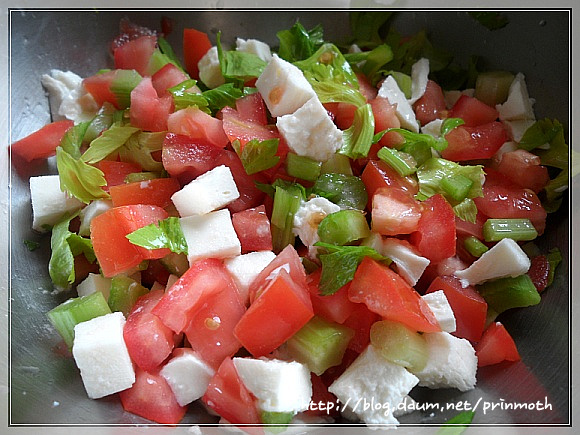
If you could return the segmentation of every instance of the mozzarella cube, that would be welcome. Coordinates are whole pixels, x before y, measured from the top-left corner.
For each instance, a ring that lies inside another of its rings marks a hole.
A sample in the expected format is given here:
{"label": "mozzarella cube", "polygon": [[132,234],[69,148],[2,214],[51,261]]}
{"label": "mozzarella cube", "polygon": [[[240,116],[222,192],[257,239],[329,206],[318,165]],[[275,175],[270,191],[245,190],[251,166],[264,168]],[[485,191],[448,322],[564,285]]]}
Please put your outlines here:
{"label": "mozzarella cube", "polygon": [[225,83],[225,79],[222,74],[218,55],[217,46],[212,46],[207,52],[198,62],[199,76],[201,80],[208,88],[213,89]]}
{"label": "mozzarella cube", "polygon": [[414,247],[408,243],[394,238],[387,238],[383,240],[380,253],[384,256],[390,258],[396,265],[398,273],[413,287],[414,287],[431,261],[424,257],[420,256]]}
{"label": "mozzarella cube", "polygon": [[195,215],[179,219],[188,247],[188,260],[190,265],[198,259],[210,257],[215,258],[230,258],[241,254],[241,245],[233,226],[229,210],[223,209],[203,215]]}
{"label": "mozzarella cube", "polygon": [[33,214],[33,219],[32,228],[37,231],[44,232],[60,221],[63,216],[67,213],[73,213],[82,208],[83,204],[78,199],[71,197],[60,189],[60,180],[58,175],[50,175],[46,176],[38,176],[30,178],[30,189]]}
{"label": "mozzarella cube", "polygon": [[250,285],[253,281],[260,273],[276,256],[272,251],[255,251],[224,260],[224,264],[234,280],[236,284],[242,299],[247,306],[249,303],[249,297],[248,290]]}
{"label": "mozzarella cube", "polygon": [[72,353],[82,378],[83,383],[89,397],[93,399],[99,398],[130,388],[135,381],[135,372],[123,336],[123,330],[125,323],[125,318],[121,312],[113,312],[76,325],[74,329],[74,338]]}
{"label": "mozzarella cube", "polygon": [[401,90],[393,76],[389,75],[383,82],[378,92],[378,96],[385,98],[389,101],[390,104],[396,104],[396,115],[400,122],[402,127],[417,133],[419,132],[419,125],[412,107],[407,100],[404,93]]}
{"label": "mozzarella cube", "polygon": [[237,199],[240,195],[233,177],[230,168],[224,165],[220,165],[201,175],[192,181],[177,192],[173,194],[171,198],[181,217],[185,217],[195,215],[202,215],[224,207],[233,201]]}
{"label": "mozzarella cube", "polygon": [[444,97],[447,109],[451,109],[453,106],[462,95],[466,95],[472,97],[474,96],[475,92],[475,88],[469,88],[464,90],[452,90],[444,91]]}
{"label": "mozzarella cube", "polygon": [[420,380],[401,366],[390,362],[380,355],[370,344],[346,370],[343,374],[330,385],[329,389],[343,404],[347,406],[364,422],[368,425],[375,424],[383,424],[398,425],[398,420],[393,416],[393,412],[411,390]]}
{"label": "mozzarella cube", "polygon": [[521,73],[517,73],[509,88],[507,100],[503,104],[499,104],[495,106],[499,113],[500,120],[516,120],[535,119],[535,115],[533,109],[534,100],[530,99],[527,88],[524,75]]}
{"label": "mozzarella cube", "polygon": [[265,68],[256,82],[256,87],[262,96],[272,116],[276,117],[292,113],[301,107],[309,100],[316,95],[312,87],[303,74],[301,70],[297,67],[274,54],[271,60]]}
{"label": "mozzarella cube", "polygon": [[427,86],[429,71],[429,60],[426,58],[421,58],[416,62],[412,65],[411,76],[412,83],[411,84],[411,98],[407,100],[409,104],[412,105],[424,95]]}
{"label": "mozzarella cube", "polygon": [[82,209],[79,215],[80,220],[79,235],[84,236],[90,236],[90,226],[92,219],[108,210],[113,206],[111,201],[107,200],[95,200]]}
{"label": "mozzarella cube", "polygon": [[313,97],[307,101],[304,105],[291,114],[287,114],[279,117],[276,123],[278,129],[292,151],[301,156],[306,156],[318,161],[326,161],[332,157],[342,146],[343,140],[343,133],[334,123],[329,116],[325,108],[317,97]]}
{"label": "mozzarella cube", "polygon": [[237,37],[236,41],[236,45],[237,51],[245,52],[257,55],[261,59],[266,62],[270,62],[272,58],[271,51],[269,45],[261,41],[254,39],[249,39],[245,40]]}
{"label": "mozzarella cube", "polygon": [[424,333],[429,349],[429,357],[426,365],[421,371],[413,373],[419,378],[419,386],[423,386],[434,389],[441,388],[456,388],[462,391],[467,391],[473,389],[476,383],[477,359],[474,349],[468,340],[456,337],[446,332]]}
{"label": "mozzarella cube", "polygon": [[189,348],[183,348],[166,363],[160,371],[161,376],[166,380],[173,392],[180,406],[184,406],[202,397],[215,373],[215,371],[201,359],[197,352]]}
{"label": "mozzarella cube", "polygon": [[527,129],[533,125],[536,121],[533,119],[521,119],[517,120],[506,120],[502,122],[505,126],[509,137],[514,141],[519,143]]}
{"label": "mozzarella cube", "polygon": [[52,121],[68,119],[77,123],[91,120],[97,112],[99,108],[94,99],[91,95],[87,93],[82,84],[83,79],[76,74],[70,71],[63,71],[54,69],[48,74],[41,75],[41,83],[48,93]]}
{"label": "mozzarella cube", "polygon": [[77,289],[78,296],[86,296],[95,292],[100,291],[104,296],[105,300],[108,300],[108,296],[109,297],[112,279],[110,278],[106,278],[100,274],[90,273],[83,281],[78,284]]}
{"label": "mozzarella cube", "polygon": [[258,400],[258,406],[262,411],[273,412],[300,412],[308,409],[312,394],[312,388],[309,369],[304,365],[294,361],[290,362],[263,358],[258,359],[237,357],[232,360],[241,380],[248,389]]}
{"label": "mozzarella cube", "polygon": [[328,215],[340,211],[340,207],[327,199],[322,197],[316,197],[304,202],[302,202],[294,217],[293,226],[293,233],[298,236],[304,245],[308,247],[308,255],[313,258],[315,257],[318,249],[314,244],[320,240],[318,233],[318,224]]}
{"label": "mozzarella cube", "polygon": [[443,290],[437,290],[437,291],[423,295],[422,298],[427,304],[433,313],[442,330],[451,333],[456,330],[456,320],[453,311]]}
{"label": "mozzarella cube", "polygon": [[530,260],[518,243],[511,239],[505,238],[496,243],[492,248],[487,251],[466,269],[455,272],[455,276],[459,278],[463,287],[479,284],[489,280],[506,277],[515,277],[523,274],[527,272],[531,264]]}
{"label": "mozzarella cube", "polygon": [[518,144],[515,142],[511,141],[507,141],[502,145],[494,155],[492,160],[496,163],[500,163],[504,153],[515,151],[518,149]]}
{"label": "mozzarella cube", "polygon": [[426,134],[428,134],[438,139],[441,135],[441,128],[443,121],[442,119],[436,119],[421,127],[421,133]]}

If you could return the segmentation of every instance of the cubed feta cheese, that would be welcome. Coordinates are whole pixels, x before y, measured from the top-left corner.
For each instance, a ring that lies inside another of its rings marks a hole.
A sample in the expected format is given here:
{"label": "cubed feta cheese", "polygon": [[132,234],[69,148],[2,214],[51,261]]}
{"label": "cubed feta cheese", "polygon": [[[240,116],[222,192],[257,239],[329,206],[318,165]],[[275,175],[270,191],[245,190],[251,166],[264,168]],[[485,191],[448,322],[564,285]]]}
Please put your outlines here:
{"label": "cubed feta cheese", "polygon": [[309,257],[315,257],[318,249],[314,244],[320,240],[318,233],[318,224],[328,215],[340,211],[340,207],[327,199],[322,197],[315,197],[301,204],[294,217],[293,226],[293,233],[298,236],[304,245],[308,247]]}
{"label": "cubed feta cheese", "polygon": [[255,251],[224,260],[224,264],[236,283],[241,297],[245,304],[249,305],[249,297],[248,290],[251,283],[259,274],[276,256],[272,251]]}
{"label": "cubed feta cheese", "polygon": [[411,84],[411,97],[407,102],[412,105],[424,95],[426,88],[428,80],[429,70],[429,60],[426,58],[421,58],[416,62],[412,65],[411,76],[412,83]]}
{"label": "cubed feta cheese", "polygon": [[511,141],[507,141],[502,145],[494,155],[492,160],[496,163],[502,162],[501,161],[502,157],[505,153],[514,151],[518,149],[518,144],[515,142]]}
{"label": "cubed feta cheese", "polygon": [[385,238],[382,243],[382,247],[380,253],[384,256],[390,258],[395,264],[398,272],[410,285],[414,287],[431,261],[427,258],[420,256],[414,247],[408,243],[394,238]]}
{"label": "cubed feta cheese", "polygon": [[272,58],[271,51],[269,45],[261,41],[254,39],[249,39],[245,40],[237,37],[236,42],[236,47],[238,51],[250,53],[257,55],[261,59],[266,62],[270,62]]}
{"label": "cubed feta cheese", "polygon": [[197,352],[189,348],[182,348],[166,363],[160,371],[161,376],[163,376],[172,390],[178,402],[182,407],[202,397],[204,394],[215,372],[210,366],[201,359]]}
{"label": "cubed feta cheese", "polygon": [[502,104],[495,105],[498,111],[500,120],[512,120],[535,119],[535,115],[533,109],[534,100],[529,97],[524,75],[521,73],[517,73],[509,88],[507,100]]}
{"label": "cubed feta cheese", "polygon": [[91,120],[98,110],[98,106],[90,94],[87,93],[82,84],[82,78],[76,74],[70,71],[64,71],[53,69],[50,73],[42,75],[41,80],[43,87],[47,90],[48,94],[52,120],[57,121],[67,119],[71,120],[77,123]]}
{"label": "cubed feta cheese", "polygon": [[378,96],[385,98],[389,101],[390,104],[396,104],[396,115],[400,122],[402,127],[417,133],[419,132],[419,125],[412,107],[407,100],[404,93],[399,87],[393,76],[389,75],[383,82],[378,92]]}
{"label": "cubed feta cheese", "polygon": [[90,236],[90,224],[92,219],[108,210],[112,207],[112,202],[109,200],[95,200],[82,209],[79,215],[80,220],[79,235],[84,236]]}
{"label": "cubed feta cheese", "polygon": [[456,320],[453,311],[443,290],[437,290],[437,291],[423,295],[422,298],[427,304],[433,313],[442,330],[450,333],[456,331]]}
{"label": "cubed feta cheese", "polygon": [[393,416],[393,412],[411,390],[420,380],[401,366],[390,362],[380,355],[370,344],[346,370],[343,374],[330,385],[329,389],[343,404],[347,406],[364,422],[369,425],[377,424],[398,425],[398,420]]}
{"label": "cubed feta cheese", "polygon": [[467,391],[473,389],[476,383],[477,359],[474,349],[468,340],[456,337],[446,332],[424,333],[429,349],[429,357],[426,365],[421,371],[413,373],[419,378],[419,386],[423,386],[435,389],[440,388],[456,388],[462,391]]}
{"label": "cubed feta cheese", "polygon": [[262,96],[272,116],[276,117],[292,113],[301,107],[309,100],[316,95],[312,87],[303,74],[301,70],[297,67],[274,54],[271,60],[265,68],[256,82],[256,87]]}
{"label": "cubed feta cheese", "polygon": [[100,274],[90,273],[83,281],[78,284],[77,289],[78,296],[84,296],[100,291],[104,296],[105,300],[108,300],[108,296],[109,297],[112,279],[110,278],[106,278]]}
{"label": "cubed feta cheese", "polygon": [[225,83],[225,79],[222,74],[218,55],[217,46],[212,46],[207,52],[198,62],[199,76],[201,80],[208,88],[213,89]]}
{"label": "cubed feta cheese", "polygon": [[278,117],[276,124],[279,131],[292,151],[301,156],[306,156],[318,161],[326,161],[332,157],[342,146],[343,140],[343,133],[334,123],[330,118],[327,111],[317,97],[313,97],[293,113]]}
{"label": "cubed feta cheese", "polygon": [[233,177],[230,168],[224,165],[220,165],[201,175],[192,181],[177,192],[173,194],[171,198],[181,217],[205,214],[224,207],[233,201],[237,199],[240,195]]}
{"label": "cubed feta cheese", "polygon": [[125,318],[121,312],[113,312],[76,325],[74,329],[74,338],[72,353],[82,378],[83,383],[89,397],[93,399],[99,398],[130,388],[135,381],[135,372],[123,336],[123,328],[125,324]]}
{"label": "cubed feta cheese", "polygon": [[505,238],[497,243],[474,262],[467,269],[456,271],[455,276],[459,278],[463,287],[479,284],[488,280],[506,277],[515,277],[523,274],[527,272],[531,264],[530,260],[518,243],[511,239]]}
{"label": "cubed feta cheese", "polygon": [[312,394],[312,388],[309,369],[304,365],[294,361],[290,362],[263,358],[258,359],[237,357],[232,360],[241,380],[248,389],[258,400],[258,406],[262,411],[275,412],[300,412],[308,409]]}
{"label": "cubed feta cheese", "polygon": [[71,197],[60,189],[60,181],[58,175],[49,175],[45,176],[40,176],[30,177],[30,189],[33,214],[33,219],[32,228],[37,231],[44,232],[57,223],[67,213],[72,213],[80,209],[84,205],[80,201],[73,197]]}
{"label": "cubed feta cheese", "polygon": [[466,95],[472,97],[474,96],[475,92],[475,88],[469,88],[464,90],[452,90],[444,91],[444,97],[447,109],[451,109],[453,106],[462,95]]}
{"label": "cubed feta cheese", "polygon": [[533,125],[536,121],[533,119],[522,119],[520,120],[507,120],[503,121],[507,131],[509,137],[514,141],[519,143],[527,129]]}
{"label": "cubed feta cheese", "polygon": [[436,119],[421,127],[421,133],[426,134],[428,134],[438,139],[441,135],[441,126],[444,120],[440,119]]}
{"label": "cubed feta cheese", "polygon": [[229,210],[223,209],[203,215],[195,215],[179,219],[188,247],[188,260],[190,265],[198,259],[207,257],[220,258],[230,258],[241,254],[241,245],[233,226]]}

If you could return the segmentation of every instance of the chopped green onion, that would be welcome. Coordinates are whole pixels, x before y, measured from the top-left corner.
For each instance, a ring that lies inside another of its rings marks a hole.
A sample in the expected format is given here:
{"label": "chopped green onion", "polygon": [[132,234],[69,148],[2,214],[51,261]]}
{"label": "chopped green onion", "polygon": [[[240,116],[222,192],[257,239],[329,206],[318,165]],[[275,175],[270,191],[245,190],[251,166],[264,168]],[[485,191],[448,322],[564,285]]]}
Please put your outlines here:
{"label": "chopped green onion", "polygon": [[476,287],[479,292],[483,297],[491,308],[492,308],[499,314],[511,308],[524,307],[535,305],[539,303],[541,298],[529,275],[523,274],[513,278],[509,277],[486,282]]}
{"label": "chopped green onion", "polygon": [[295,239],[293,228],[294,215],[298,210],[303,199],[303,190],[296,186],[290,185],[285,187],[279,186],[275,186],[275,191],[271,222],[271,228],[273,243],[273,248],[274,252],[279,252],[289,244],[293,244]]}
{"label": "chopped green onion", "polygon": [[412,372],[422,370],[425,366],[429,357],[429,352],[427,343],[424,337],[419,333],[398,322],[383,320],[374,323],[371,328],[370,333],[370,340],[375,349],[386,359],[394,363],[407,368]]}
{"label": "chopped green onion", "polygon": [[127,317],[138,298],[148,293],[148,289],[144,287],[134,280],[126,276],[116,276],[112,278],[110,293],[108,299],[108,304],[112,311],[120,311]]}
{"label": "chopped green onion", "polygon": [[447,178],[442,178],[440,183],[443,190],[450,196],[455,200],[459,202],[464,200],[469,193],[474,183],[471,179],[464,176],[460,174],[457,174]]}
{"label": "chopped green onion", "polygon": [[369,236],[370,234],[368,223],[363,212],[358,210],[347,209],[332,213],[327,215],[320,223],[318,227],[318,234],[322,242],[329,243],[336,245],[345,245],[349,243]]}
{"label": "chopped green onion", "polygon": [[393,168],[401,176],[407,176],[416,172],[417,168],[415,159],[410,154],[387,147],[383,147],[378,151],[377,156],[383,161]]}
{"label": "chopped green onion", "polygon": [[484,240],[488,242],[498,241],[505,238],[510,238],[516,241],[528,241],[534,239],[539,235],[529,219],[515,219],[488,219],[483,226],[483,230]]}
{"label": "chopped green onion", "polygon": [[466,249],[469,253],[475,257],[480,257],[481,255],[489,250],[489,248],[477,238],[474,236],[468,236],[464,241],[464,245]]}
{"label": "chopped green onion", "polygon": [[306,156],[302,156],[292,153],[288,153],[286,157],[286,172],[292,177],[308,181],[316,181],[320,174],[322,163]]}
{"label": "chopped green onion", "polygon": [[507,71],[491,71],[479,73],[476,80],[474,97],[492,107],[495,107],[495,105],[504,103],[507,99],[510,86],[514,79],[514,75]]}
{"label": "chopped green onion", "polygon": [[321,174],[335,173],[349,176],[353,175],[350,159],[346,156],[341,154],[336,153],[328,160],[322,163],[321,170]]}

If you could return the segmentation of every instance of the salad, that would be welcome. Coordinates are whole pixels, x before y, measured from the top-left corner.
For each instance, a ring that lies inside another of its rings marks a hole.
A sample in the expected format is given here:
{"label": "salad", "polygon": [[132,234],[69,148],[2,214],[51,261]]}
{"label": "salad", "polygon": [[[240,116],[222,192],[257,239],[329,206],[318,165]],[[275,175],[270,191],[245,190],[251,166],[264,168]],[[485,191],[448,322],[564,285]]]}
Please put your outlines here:
{"label": "salad", "polygon": [[[412,403],[414,387],[474,389],[479,367],[520,359],[516,344],[500,320],[503,311],[539,304],[561,258],[557,249],[541,253],[533,241],[544,233],[547,215],[558,208],[568,184],[568,153],[563,126],[555,119],[536,119],[524,76],[521,72],[456,70],[452,80],[443,71],[423,33],[405,38],[393,30],[379,34],[387,13],[366,40],[358,37],[356,23],[365,13],[354,13],[353,39],[343,44],[326,41],[321,26],[306,30],[300,23],[279,32],[276,48],[254,39],[238,39],[232,48],[194,28],[184,30],[182,56],[177,56],[162,33],[124,20],[110,47],[114,66],[83,78],[70,71],[53,71],[41,79],[50,96],[53,122],[10,146],[12,157],[29,162],[54,156],[59,174],[30,177],[34,230],[50,233],[51,256],[48,269],[56,291],[72,292],[70,299],[46,313],[73,357],[90,399],[118,395],[123,409],[160,424],[179,424],[191,403],[201,403],[227,423],[237,425],[285,425],[314,418],[342,418],[369,425],[397,425],[402,404]],[[375,401],[381,407],[360,407],[361,401]]]}

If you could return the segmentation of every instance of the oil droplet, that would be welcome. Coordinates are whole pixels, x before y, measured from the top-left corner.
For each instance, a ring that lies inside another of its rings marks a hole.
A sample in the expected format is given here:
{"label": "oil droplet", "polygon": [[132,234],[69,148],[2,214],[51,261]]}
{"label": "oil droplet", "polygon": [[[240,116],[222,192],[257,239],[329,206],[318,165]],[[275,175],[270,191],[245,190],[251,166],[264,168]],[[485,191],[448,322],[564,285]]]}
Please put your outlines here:
{"label": "oil droplet", "polygon": [[205,323],[206,328],[207,328],[211,330],[217,330],[220,326],[221,320],[219,317],[215,316],[212,318],[206,318],[204,323]]}

